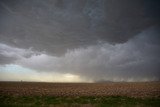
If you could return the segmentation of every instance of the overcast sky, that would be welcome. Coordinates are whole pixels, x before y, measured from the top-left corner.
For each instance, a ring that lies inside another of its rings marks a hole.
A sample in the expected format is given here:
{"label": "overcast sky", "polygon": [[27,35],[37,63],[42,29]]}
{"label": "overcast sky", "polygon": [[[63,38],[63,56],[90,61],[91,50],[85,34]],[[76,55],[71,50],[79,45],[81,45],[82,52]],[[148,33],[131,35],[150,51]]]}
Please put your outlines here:
{"label": "overcast sky", "polygon": [[160,80],[160,0],[1,0],[0,3],[0,81],[21,81],[19,80],[29,81],[64,82],[87,82],[110,81],[155,81]]}

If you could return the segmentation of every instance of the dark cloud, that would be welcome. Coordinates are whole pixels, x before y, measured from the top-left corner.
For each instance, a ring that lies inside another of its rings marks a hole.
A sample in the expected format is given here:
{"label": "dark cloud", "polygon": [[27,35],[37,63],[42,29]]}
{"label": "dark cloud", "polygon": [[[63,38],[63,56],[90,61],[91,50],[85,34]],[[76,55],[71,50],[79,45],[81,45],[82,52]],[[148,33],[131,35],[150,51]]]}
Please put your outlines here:
{"label": "dark cloud", "polygon": [[96,81],[102,80],[115,81],[142,81],[159,80],[160,78],[160,71],[159,73],[160,67],[159,68],[160,62],[160,42],[157,42],[160,40],[159,33],[160,30],[158,30],[154,28],[151,28],[144,31],[136,36],[132,39],[125,43],[121,44],[112,45],[107,43],[86,47],[88,48],[79,48],[72,50],[68,51],[64,56],[59,57],[46,55],[46,54],[35,55],[29,58],[25,58],[21,60],[17,61],[17,64],[20,64],[26,67],[40,71],[65,73],[69,73],[77,75],[79,75],[84,78],[89,78]]}
{"label": "dark cloud", "polygon": [[159,6],[160,2],[157,0],[136,0],[132,1],[124,0],[69,0],[33,0],[35,1],[29,0],[24,1],[18,0],[2,0],[0,3],[0,15],[1,13],[0,22],[0,42],[11,45],[21,48],[32,48],[39,51],[45,51],[51,54],[61,55],[65,53],[67,49],[73,49],[81,47],[86,47],[90,45],[95,45],[99,41],[114,43],[124,43],[138,33],[147,28],[154,25],[159,24]]}
{"label": "dark cloud", "polygon": [[159,69],[160,61],[160,13],[159,15],[160,8],[160,4],[159,0],[92,0],[22,0],[1,0],[0,3],[0,65],[11,64],[15,64],[42,72],[58,72],[60,73],[77,75],[83,78],[89,78],[96,81],[102,80],[117,81],[131,81],[154,80],[160,80],[160,74]]}

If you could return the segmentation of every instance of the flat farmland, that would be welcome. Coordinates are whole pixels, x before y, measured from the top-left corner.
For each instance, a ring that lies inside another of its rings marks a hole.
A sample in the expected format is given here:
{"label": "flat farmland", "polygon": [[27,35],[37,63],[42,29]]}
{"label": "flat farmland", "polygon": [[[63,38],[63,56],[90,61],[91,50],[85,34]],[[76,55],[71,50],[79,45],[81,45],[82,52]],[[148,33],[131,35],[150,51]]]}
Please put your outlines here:
{"label": "flat farmland", "polygon": [[41,96],[45,95],[50,96],[119,96],[138,97],[156,97],[160,96],[160,82],[153,82],[135,83],[50,83],[32,82],[0,82],[0,95],[5,95],[22,96],[35,95]]}
{"label": "flat farmland", "polygon": [[20,104],[27,104],[27,106],[29,106],[28,104],[38,106],[46,105],[50,106],[57,105],[64,106],[69,107],[65,105],[67,104],[72,104],[68,106],[74,106],[78,107],[85,106],[93,107],[106,106],[106,104],[110,104],[107,106],[111,106],[115,104],[116,107],[120,105],[123,106],[131,106],[129,105],[138,106],[142,106],[159,107],[160,105],[160,82],[145,82],[141,83],[139,82],[135,82],[129,83],[125,82],[113,83],[115,82],[101,83],[55,83],[35,82],[0,82],[0,105],[4,105],[9,104],[17,106],[17,104],[21,106],[23,106]]}

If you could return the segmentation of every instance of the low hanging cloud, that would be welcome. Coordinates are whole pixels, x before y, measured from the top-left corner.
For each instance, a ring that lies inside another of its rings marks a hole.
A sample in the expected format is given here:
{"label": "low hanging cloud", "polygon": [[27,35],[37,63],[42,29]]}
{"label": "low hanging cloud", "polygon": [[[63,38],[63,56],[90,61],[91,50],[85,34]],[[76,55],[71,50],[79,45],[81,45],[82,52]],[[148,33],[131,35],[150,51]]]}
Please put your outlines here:
{"label": "low hanging cloud", "polygon": [[160,61],[160,31],[160,17],[159,13],[160,9],[159,7],[160,1],[156,0],[136,0],[132,1],[126,0],[50,0],[28,0],[24,1],[20,0],[1,0],[0,5],[0,65],[14,64],[28,68],[33,69],[38,72],[56,72],[64,74],[72,74],[82,78],[97,81],[103,80],[114,81],[143,81],[160,80],[160,75],[159,69]]}
{"label": "low hanging cloud", "polygon": [[72,50],[68,50],[62,57],[52,56],[45,54],[34,55],[29,58],[23,58],[17,61],[17,64],[42,72],[50,72],[69,73],[73,74],[78,75],[83,78],[89,78],[95,81],[103,80],[114,81],[144,81],[159,80],[160,78],[160,71],[159,73],[160,67],[159,68],[160,62],[160,51],[159,44],[160,46],[159,39],[159,30],[152,28],[143,32],[136,36],[132,39],[125,43],[121,44],[112,45],[107,43],[90,46],[86,48],[79,48]]}
{"label": "low hanging cloud", "polygon": [[32,56],[33,54],[37,54],[39,52],[33,52],[30,47],[30,49],[22,49],[14,47],[9,46],[5,44],[0,43],[0,65],[11,64],[15,62],[17,60],[23,58],[28,58]]}

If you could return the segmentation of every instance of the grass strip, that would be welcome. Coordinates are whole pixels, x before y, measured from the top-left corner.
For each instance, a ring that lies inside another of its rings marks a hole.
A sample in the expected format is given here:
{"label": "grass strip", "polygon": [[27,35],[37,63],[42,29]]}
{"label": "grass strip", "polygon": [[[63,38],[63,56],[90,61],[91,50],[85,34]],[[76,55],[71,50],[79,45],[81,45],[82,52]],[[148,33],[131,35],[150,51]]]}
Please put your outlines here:
{"label": "grass strip", "polygon": [[127,107],[132,107],[136,106],[141,107],[160,107],[160,97],[156,98],[134,98],[122,96],[114,96],[96,97],[89,97],[85,96],[77,97],[65,97],[47,96],[4,96],[0,95],[0,107],[42,107],[40,106],[47,107],[51,106],[60,107],[81,107],[85,105],[91,107],[120,107],[118,106]]}

